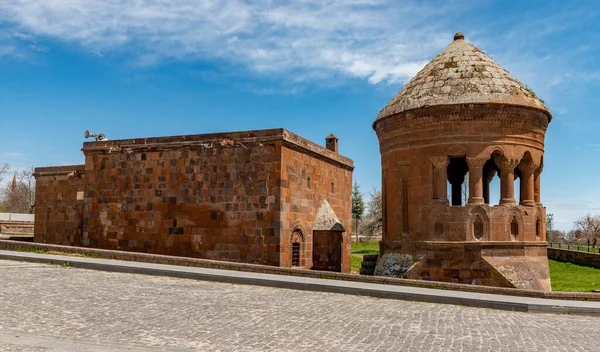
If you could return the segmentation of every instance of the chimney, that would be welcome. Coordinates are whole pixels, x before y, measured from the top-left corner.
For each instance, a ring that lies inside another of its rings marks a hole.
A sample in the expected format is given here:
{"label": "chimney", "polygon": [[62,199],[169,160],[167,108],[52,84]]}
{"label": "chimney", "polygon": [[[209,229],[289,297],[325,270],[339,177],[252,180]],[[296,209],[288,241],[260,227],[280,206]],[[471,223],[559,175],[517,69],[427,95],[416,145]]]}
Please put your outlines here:
{"label": "chimney", "polygon": [[326,148],[336,153],[338,153],[338,139],[334,134],[330,134],[330,135],[326,137]]}

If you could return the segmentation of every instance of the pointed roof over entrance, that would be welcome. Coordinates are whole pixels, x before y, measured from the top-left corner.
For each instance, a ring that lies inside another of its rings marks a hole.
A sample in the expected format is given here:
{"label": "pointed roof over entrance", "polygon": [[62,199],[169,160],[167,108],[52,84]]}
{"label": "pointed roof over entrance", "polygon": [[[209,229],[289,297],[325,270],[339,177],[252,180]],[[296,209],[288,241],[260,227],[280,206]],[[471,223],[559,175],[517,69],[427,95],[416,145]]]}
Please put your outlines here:
{"label": "pointed roof over entrance", "polygon": [[455,36],[453,41],[418,73],[384,108],[379,114],[376,121],[384,117],[410,110],[431,106],[455,104],[475,104],[492,103],[523,106],[542,110],[550,114],[543,102],[529,89],[514,78],[504,69],[488,56],[466,40],[460,31]]}
{"label": "pointed roof over entrance", "polygon": [[326,199],[322,199],[320,206],[317,212],[317,216],[312,230],[335,231],[345,232],[345,228],[343,226],[340,222],[335,213]]}

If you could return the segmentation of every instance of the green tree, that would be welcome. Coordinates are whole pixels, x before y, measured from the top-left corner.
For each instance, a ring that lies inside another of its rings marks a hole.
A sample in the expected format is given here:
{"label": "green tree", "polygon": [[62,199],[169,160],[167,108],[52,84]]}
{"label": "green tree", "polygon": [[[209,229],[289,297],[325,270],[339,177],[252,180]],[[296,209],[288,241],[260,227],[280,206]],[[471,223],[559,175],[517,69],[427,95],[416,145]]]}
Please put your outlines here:
{"label": "green tree", "polygon": [[352,197],[352,217],[355,221],[355,226],[356,242],[358,242],[358,238],[359,234],[358,227],[359,222],[365,210],[365,207],[362,194],[359,186],[355,181],[353,186]]}

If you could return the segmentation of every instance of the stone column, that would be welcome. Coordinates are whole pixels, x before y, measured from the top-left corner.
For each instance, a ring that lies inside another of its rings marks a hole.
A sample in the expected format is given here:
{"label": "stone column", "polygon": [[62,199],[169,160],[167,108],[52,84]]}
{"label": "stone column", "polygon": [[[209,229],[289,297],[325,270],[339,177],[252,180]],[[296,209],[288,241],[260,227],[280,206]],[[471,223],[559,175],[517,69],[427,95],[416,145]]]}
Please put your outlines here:
{"label": "stone column", "polygon": [[501,182],[501,196],[500,205],[515,205],[516,203],[514,196],[514,179],[515,181],[514,171],[515,167],[519,164],[519,159],[515,159],[503,157],[498,164],[501,170],[500,174]]}
{"label": "stone column", "polygon": [[532,160],[529,160],[524,162],[519,165],[519,169],[521,172],[521,184],[520,182],[521,201],[520,205],[527,206],[534,206],[536,203],[534,199],[534,173],[538,166],[534,164]]}
{"label": "stone column", "polygon": [[534,200],[537,205],[541,204],[541,174],[543,169],[543,165],[541,165],[536,171],[534,175]]}
{"label": "stone column", "polygon": [[484,204],[483,191],[483,166],[487,160],[479,158],[471,158],[467,157],[467,163],[469,167],[469,195],[468,204]]}
{"label": "stone column", "polygon": [[433,198],[443,203],[448,203],[447,192],[447,168],[449,161],[448,156],[442,156],[438,157],[431,157],[430,159],[433,164],[434,168]]}

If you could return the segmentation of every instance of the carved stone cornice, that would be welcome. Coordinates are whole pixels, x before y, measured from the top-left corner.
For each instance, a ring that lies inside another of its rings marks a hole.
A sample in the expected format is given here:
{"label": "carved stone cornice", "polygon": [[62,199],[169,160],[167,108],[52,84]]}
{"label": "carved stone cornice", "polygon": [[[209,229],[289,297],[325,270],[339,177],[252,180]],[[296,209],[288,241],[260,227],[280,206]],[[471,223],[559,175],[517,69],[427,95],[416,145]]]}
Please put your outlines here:
{"label": "carved stone cornice", "polygon": [[518,158],[502,156],[494,156],[494,160],[496,164],[500,167],[501,170],[506,170],[513,171],[519,163],[520,161]]}
{"label": "carved stone cornice", "polygon": [[543,162],[543,158],[542,161],[538,168],[535,170],[535,174],[536,176],[540,175],[543,171],[544,166]]}
{"label": "carved stone cornice", "polygon": [[489,159],[483,158],[467,157],[466,160],[469,167],[470,168],[482,168],[484,165]]}
{"label": "carved stone cornice", "polygon": [[449,158],[446,156],[434,156],[436,157],[431,157],[429,158],[432,163],[436,169],[441,168],[445,168],[448,166],[449,162]]}
{"label": "carved stone cornice", "polygon": [[533,161],[534,160],[523,160],[518,164],[518,169],[524,174],[533,174],[538,167]]}
{"label": "carved stone cornice", "polygon": [[472,123],[479,120],[487,122],[485,123],[501,122],[503,126],[517,126],[521,127],[528,125],[534,129],[541,129],[545,131],[549,122],[549,115],[541,110],[512,106],[498,106],[498,104],[458,104],[454,105],[443,105],[417,109],[404,112],[379,119],[372,126],[378,134],[386,130],[398,127],[407,127],[415,129],[427,128],[431,126],[450,123],[454,124],[458,122],[467,122]]}

